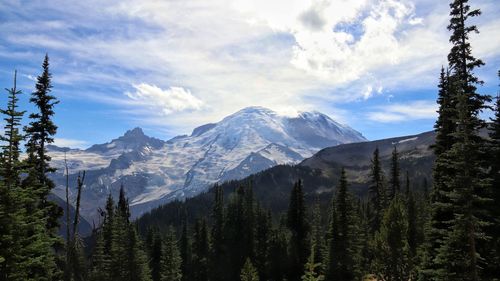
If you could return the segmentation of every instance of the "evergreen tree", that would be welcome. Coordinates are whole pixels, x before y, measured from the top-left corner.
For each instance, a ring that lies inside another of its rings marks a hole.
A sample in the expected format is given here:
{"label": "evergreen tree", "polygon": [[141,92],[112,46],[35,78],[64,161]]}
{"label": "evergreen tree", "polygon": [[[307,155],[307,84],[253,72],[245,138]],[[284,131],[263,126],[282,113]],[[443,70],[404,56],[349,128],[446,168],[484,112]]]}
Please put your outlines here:
{"label": "evergreen tree", "polygon": [[93,252],[91,258],[91,266],[89,274],[89,281],[106,281],[111,279],[110,274],[112,274],[111,269],[110,262],[111,264],[110,257],[105,252],[104,237],[101,231],[97,231],[99,232],[95,232],[96,240],[96,244]]}
{"label": "evergreen tree", "polygon": [[[314,263],[318,265],[314,266],[319,273],[324,273],[325,269],[323,265],[324,261],[324,254],[326,250],[324,241],[325,242],[321,218],[321,211],[319,202],[316,202],[313,207],[312,219],[311,228],[311,245],[312,253],[314,253],[313,260]],[[311,259],[311,257],[308,258]]]}
{"label": "evergreen tree", "polygon": [[23,165],[26,171],[26,175],[22,182],[22,200],[21,204],[24,214],[23,223],[18,236],[21,244],[20,255],[24,260],[19,263],[20,269],[26,276],[26,280],[57,280],[62,278],[62,273],[56,265],[56,250],[62,250],[62,241],[55,235],[58,228],[58,219],[62,214],[62,209],[46,198],[54,186],[53,182],[48,178],[48,174],[55,170],[49,166],[50,157],[46,153],[46,145],[52,143],[57,129],[52,120],[54,113],[54,106],[57,102],[55,97],[49,94],[52,87],[49,69],[48,56],[45,56],[42,75],[37,76],[36,91],[32,93],[30,100],[39,112],[30,114],[31,123],[24,129],[28,137],[26,147],[27,157]]}
{"label": "evergreen tree", "polygon": [[[491,251],[486,258],[489,262],[490,266],[486,267],[486,271],[485,278],[493,278],[496,273],[500,271],[500,210],[498,206],[500,203],[500,165],[498,159],[500,159],[500,91],[497,95],[494,110],[494,116],[491,120],[490,129],[491,147],[489,155],[490,169],[490,176],[492,179],[492,201],[489,208],[492,216],[492,224],[487,229],[487,235],[493,239],[488,245]],[[500,70],[497,75],[500,79]]]}
{"label": "evergreen tree", "polygon": [[309,225],[307,222],[306,213],[306,209],[304,201],[304,195],[302,189],[302,183],[300,179],[294,184],[290,198],[289,208],[287,214],[287,226],[291,233],[290,250],[290,258],[289,281],[299,281],[304,271],[304,266],[307,261],[309,254]]}
{"label": "evergreen tree", "polygon": [[400,175],[399,160],[399,156],[396,145],[394,147],[391,159],[391,169],[389,187],[390,188],[387,195],[388,195],[388,200],[391,201],[396,195],[396,194],[400,192]]}
{"label": "evergreen tree", "polygon": [[287,258],[287,249],[288,241],[287,236],[285,232],[284,226],[280,225],[272,230],[270,235],[268,255],[268,280],[285,280],[288,268]]}
{"label": "evergreen tree", "polygon": [[256,219],[255,242],[255,265],[259,274],[259,280],[268,280],[268,276],[269,270],[268,271],[269,257],[270,237],[272,228],[271,213],[264,210],[258,207],[256,213]]}
{"label": "evergreen tree", "polygon": [[151,272],[152,281],[161,281],[162,279],[163,267],[162,269],[164,256],[163,243],[162,238],[158,230],[151,230],[151,243],[149,257],[149,265]]}
{"label": "evergreen tree", "polygon": [[407,235],[408,231],[407,219],[403,201],[398,194],[391,202],[385,213],[383,221],[380,230],[375,237],[376,252],[375,259],[375,267],[379,279],[390,281],[404,281],[409,280],[410,272],[408,265],[409,251]]}
{"label": "evergreen tree", "polygon": [[208,268],[210,245],[207,227],[205,220],[201,220],[196,222],[195,226],[195,230],[193,244],[193,260],[192,264],[193,278],[194,281],[208,281],[209,268]]}
{"label": "evergreen tree", "polygon": [[314,257],[315,255],[314,250],[314,246],[311,250],[311,253],[309,257],[308,261],[305,266],[305,270],[304,274],[301,278],[302,281],[320,281],[324,280],[324,276],[317,272],[320,270],[317,268],[321,267],[321,263],[316,263]]}
{"label": "evergreen tree", "polygon": [[243,281],[259,281],[259,279],[257,271],[250,260],[251,259],[247,259],[242,269],[241,268],[240,280]]}
{"label": "evergreen tree", "polygon": [[440,163],[445,167],[445,172],[437,175],[438,187],[442,184],[440,197],[434,196],[433,201],[433,206],[444,206],[452,215],[445,218],[438,218],[434,215],[433,232],[440,232],[444,238],[438,243],[433,243],[438,245],[434,260],[435,268],[431,276],[438,279],[446,279],[479,280],[481,275],[481,268],[487,266],[490,261],[482,260],[485,247],[481,247],[485,237],[484,228],[490,219],[486,208],[488,200],[488,187],[491,183],[485,173],[486,167],[484,151],[486,141],[478,133],[480,129],[485,127],[485,122],[479,118],[479,114],[490,99],[488,95],[481,95],[476,92],[477,85],[482,83],[474,74],[474,69],[482,65],[482,61],[473,57],[468,35],[472,32],[478,32],[476,26],[466,24],[471,18],[480,15],[480,11],[471,9],[467,0],[455,0],[450,5],[450,24],[448,28],[452,33],[450,40],[453,46],[448,56],[449,65],[452,72],[448,81],[451,95],[455,101],[455,117],[451,119],[456,124],[452,134],[453,142],[448,150],[437,156],[436,165]]}
{"label": "evergreen tree", "polygon": [[359,257],[358,246],[356,242],[355,235],[357,235],[355,212],[351,196],[348,191],[345,169],[342,167],[341,175],[335,199],[335,205],[331,207],[336,209],[331,211],[335,218],[332,218],[332,223],[330,233],[330,244],[328,280],[354,280],[358,272],[357,266],[355,262]]}
{"label": "evergreen tree", "polygon": [[370,201],[372,208],[372,215],[370,223],[372,232],[378,231],[383,215],[385,195],[383,183],[383,173],[380,162],[379,155],[379,150],[377,147],[373,153],[373,157],[371,161],[371,184],[369,188]]}
{"label": "evergreen tree", "polygon": [[223,191],[222,187],[216,185],[213,190],[214,190],[215,196],[214,204],[212,214],[213,223],[212,232],[212,240],[213,244],[211,256],[211,280],[226,280],[225,275],[227,271],[223,268],[226,262],[226,255],[224,247],[225,246],[224,233],[224,223],[225,219],[224,210],[224,198]]}
{"label": "evergreen tree", "polygon": [[181,264],[182,263],[180,253],[177,244],[177,240],[174,229],[170,228],[165,239],[161,266],[162,264],[161,272],[162,272],[160,281],[179,281],[182,279]]}
{"label": "evergreen tree", "polygon": [[191,263],[192,259],[191,252],[191,245],[187,228],[187,223],[185,219],[182,226],[182,229],[180,241],[180,246],[181,266],[181,270],[182,280],[185,281],[192,280],[190,279],[191,275]]}
{"label": "evergreen tree", "polygon": [[413,273],[414,268],[418,261],[417,250],[419,245],[418,238],[418,225],[417,227],[418,219],[418,215],[417,210],[416,203],[412,190],[407,193],[406,203],[407,211],[406,209],[408,223],[407,221],[408,230],[407,234],[408,246],[409,260],[408,258],[409,266],[409,270]]}
{"label": "evergreen tree", "polygon": [[15,72],[13,88],[7,89],[8,95],[8,102],[7,109],[1,109],[0,111],[5,117],[5,122],[4,133],[0,138],[5,143],[1,146],[0,163],[0,280],[22,280],[23,274],[19,272],[19,263],[22,261],[19,256],[20,247],[19,238],[19,228],[24,220],[23,216],[23,212],[18,210],[23,198],[23,190],[20,189],[20,151],[19,144],[23,137],[19,132],[20,123],[25,111],[17,111],[18,96],[22,92],[16,88],[16,82],[17,72]]}

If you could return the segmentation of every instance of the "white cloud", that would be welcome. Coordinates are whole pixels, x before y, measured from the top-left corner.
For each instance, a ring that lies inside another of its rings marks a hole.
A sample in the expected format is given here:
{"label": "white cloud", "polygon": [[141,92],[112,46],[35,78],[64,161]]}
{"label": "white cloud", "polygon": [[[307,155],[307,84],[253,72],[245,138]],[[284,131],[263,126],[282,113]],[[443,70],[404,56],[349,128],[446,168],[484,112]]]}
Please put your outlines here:
{"label": "white cloud", "polygon": [[202,108],[203,102],[191,94],[191,92],[181,87],[171,87],[165,90],[162,89],[154,85],[150,85],[145,83],[142,83],[137,85],[133,85],[135,92],[126,92],[125,95],[129,97],[133,101],[135,105],[140,105],[147,106],[159,111],[162,115],[168,115],[173,113],[191,110],[198,110]]}
{"label": "white cloud", "polygon": [[438,116],[436,112],[438,108],[437,104],[435,102],[429,101],[418,100],[413,102],[392,104],[382,107],[378,107],[376,111],[369,112],[367,115],[368,119],[373,121],[386,123],[408,121],[415,120],[430,119],[434,119]]}
{"label": "white cloud", "polygon": [[[52,57],[53,68],[60,71],[54,77],[54,82],[67,85],[94,84],[103,92],[90,91],[84,96],[131,110],[131,105],[141,105],[126,116],[157,125],[184,124],[180,132],[194,125],[215,121],[245,106],[258,105],[281,111],[291,111],[321,108],[331,114],[339,102],[359,101],[384,93],[398,93],[394,89],[414,90],[424,87],[433,88],[441,64],[446,63],[446,55],[449,50],[447,25],[448,3],[434,0],[241,0],[144,1],[140,0],[80,1],[68,6],[65,0],[53,0],[48,4],[37,1],[0,6],[5,12],[26,13],[16,22],[0,22],[0,37],[12,47],[8,55],[14,54],[13,50],[37,47],[59,55]],[[483,9],[483,15],[475,21],[483,34],[472,37],[475,55],[485,59],[499,57],[500,50],[500,27],[497,0],[479,0],[474,4]],[[42,8],[52,12],[50,21],[24,21],[26,17],[37,12]],[[131,84],[144,87],[131,92],[126,100],[122,94]],[[169,115],[168,119],[159,117],[155,112]],[[108,91],[108,85],[112,85],[115,92]],[[180,89],[168,88],[177,84]],[[0,47],[0,56],[6,52]]]}
{"label": "white cloud", "polygon": [[74,139],[62,138],[55,138],[53,144],[59,147],[81,148],[84,148],[88,146],[88,142],[86,141]]}

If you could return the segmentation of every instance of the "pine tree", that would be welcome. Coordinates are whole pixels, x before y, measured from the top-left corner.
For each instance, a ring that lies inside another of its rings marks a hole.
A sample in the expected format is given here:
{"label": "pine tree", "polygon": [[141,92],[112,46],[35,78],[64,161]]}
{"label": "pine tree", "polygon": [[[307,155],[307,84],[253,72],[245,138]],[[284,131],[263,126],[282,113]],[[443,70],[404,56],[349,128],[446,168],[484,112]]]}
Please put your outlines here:
{"label": "pine tree", "polygon": [[20,150],[19,145],[23,137],[19,132],[20,123],[25,111],[17,111],[18,96],[22,92],[16,88],[16,83],[17,71],[14,74],[14,86],[10,89],[6,89],[8,93],[8,102],[7,109],[1,109],[0,111],[5,117],[5,121],[4,134],[0,138],[5,144],[1,145],[0,164],[0,280],[22,280],[23,275],[19,270],[19,264],[21,260],[18,253],[20,249],[19,236],[19,229],[24,219],[23,212],[18,210],[19,204],[22,204],[23,192],[20,188]]}
{"label": "pine tree", "polygon": [[163,243],[162,238],[158,230],[154,229],[155,230],[151,230],[151,244],[149,258],[149,265],[151,272],[152,281],[161,281],[163,272],[162,265],[164,257]]}
{"label": "pine tree", "polygon": [[45,56],[42,75],[37,76],[36,91],[32,93],[30,100],[39,112],[30,114],[31,123],[25,129],[28,139],[26,145],[27,157],[23,165],[27,174],[22,181],[23,195],[22,205],[25,213],[19,235],[21,246],[20,256],[25,259],[20,263],[20,270],[27,276],[25,280],[56,280],[62,278],[62,273],[56,266],[56,250],[61,250],[62,242],[56,235],[58,224],[58,219],[62,214],[62,209],[52,202],[46,199],[54,185],[47,174],[55,170],[49,166],[50,158],[46,153],[46,145],[52,143],[57,129],[52,120],[54,113],[54,106],[57,102],[55,97],[49,94],[52,87],[49,69],[48,56]]}
{"label": "pine tree", "polygon": [[317,263],[314,258],[315,254],[314,249],[314,247],[312,247],[310,257],[309,255],[308,261],[305,266],[305,270],[304,274],[301,278],[302,281],[320,281],[324,280],[324,276],[322,274],[318,273],[320,266],[321,268],[321,263]]}
{"label": "pine tree", "polygon": [[[425,247],[425,258],[423,259],[422,270],[420,274],[422,280],[431,280],[436,277],[440,270],[434,261],[437,255],[437,250],[441,248],[443,244],[443,237],[447,234],[449,227],[449,223],[453,217],[450,200],[447,194],[451,188],[445,184],[446,178],[451,176],[450,162],[446,154],[451,148],[454,142],[453,133],[455,130],[456,109],[455,111],[456,99],[455,94],[452,88],[454,84],[453,79],[447,70],[446,74],[442,66],[440,77],[438,97],[437,103],[439,103],[438,118],[434,127],[436,132],[436,138],[435,143],[432,147],[436,158],[433,169],[433,185],[430,197],[431,202],[430,207],[430,219],[429,226],[426,231],[427,240]],[[428,183],[425,180],[424,187]]]}
{"label": "pine tree", "polygon": [[215,185],[213,189],[215,194],[215,198],[212,213],[213,224],[212,231],[212,241],[213,245],[211,255],[211,280],[226,280],[225,277],[226,270],[224,270],[224,265],[226,261],[226,255],[224,247],[225,246],[224,233],[224,223],[225,219],[224,210],[224,199],[223,190],[221,186]]}
{"label": "pine tree", "polygon": [[290,250],[290,260],[289,281],[299,281],[304,271],[304,266],[307,261],[309,254],[309,225],[307,222],[306,213],[306,209],[304,201],[304,195],[302,189],[302,183],[300,179],[294,184],[290,198],[289,208],[287,214],[287,226],[291,233]]}
{"label": "pine tree", "polygon": [[[492,201],[489,208],[492,216],[492,222],[491,226],[487,228],[487,235],[493,239],[488,245],[491,250],[485,259],[489,260],[489,266],[484,270],[486,271],[485,278],[494,278],[496,273],[500,271],[500,210],[498,206],[500,203],[500,165],[498,159],[500,159],[500,90],[497,96],[494,111],[494,116],[491,120],[490,128],[490,133],[489,135],[491,139],[490,152],[490,156],[489,160],[490,164],[490,176],[492,179]],[[498,76],[500,80],[500,71],[498,71]]]}
{"label": "pine tree", "polygon": [[195,226],[195,230],[193,244],[193,260],[192,264],[193,278],[194,281],[207,281],[209,276],[209,268],[208,268],[210,245],[207,227],[205,220],[201,220],[196,222]]}
{"label": "pine tree", "polygon": [[226,212],[227,216],[225,226],[225,238],[227,242],[228,272],[227,272],[229,280],[235,280],[239,278],[240,273],[240,269],[244,264],[247,258],[254,256],[253,241],[253,231],[255,230],[253,226],[253,207],[248,205],[253,205],[253,194],[250,195],[247,193],[251,192],[251,187],[239,186],[232,195],[229,201]]}
{"label": "pine tree", "polygon": [[109,255],[105,253],[104,237],[101,231],[95,232],[96,240],[96,244],[93,252],[91,258],[91,266],[89,274],[89,281],[107,281],[111,279],[110,274],[112,274],[111,269],[111,263]]}
{"label": "pine tree", "polygon": [[391,169],[389,187],[390,188],[388,192],[388,200],[391,201],[400,191],[400,175],[399,160],[399,156],[396,145],[394,147],[391,159]]}
{"label": "pine tree", "polygon": [[271,213],[264,210],[258,207],[256,213],[256,219],[255,242],[255,265],[259,274],[259,280],[268,280],[268,273],[269,255],[270,239],[272,227],[272,222]]}
{"label": "pine tree", "polygon": [[450,40],[453,46],[448,56],[451,73],[449,83],[455,102],[456,117],[452,119],[456,125],[455,130],[452,134],[453,142],[450,149],[438,156],[436,162],[443,163],[447,170],[440,178],[443,188],[442,198],[433,198],[435,205],[446,206],[448,211],[452,212],[452,217],[436,221],[444,224],[443,239],[439,246],[434,260],[436,268],[433,274],[434,278],[449,279],[459,278],[463,280],[480,280],[481,268],[487,266],[489,262],[481,259],[484,254],[485,247],[481,247],[485,237],[484,229],[490,219],[486,208],[488,200],[488,187],[491,183],[485,173],[486,167],[484,151],[486,141],[478,133],[480,129],[485,127],[485,122],[478,116],[490,98],[486,95],[481,95],[476,92],[477,85],[482,83],[474,74],[474,69],[482,65],[482,61],[473,57],[468,35],[472,32],[478,32],[476,26],[466,24],[469,19],[482,13],[478,10],[472,10],[467,0],[455,0],[450,5],[451,10],[450,14],[451,18],[448,28],[452,33]]}
{"label": "pine tree", "polygon": [[177,240],[174,229],[170,228],[167,233],[165,240],[163,252],[161,276],[161,281],[179,281],[182,279],[181,264],[182,263],[180,253],[177,244]]}
{"label": "pine tree", "polygon": [[319,264],[316,266],[318,273],[324,273],[325,270],[324,265],[324,254],[326,250],[325,245],[324,236],[321,218],[321,210],[319,202],[316,202],[313,207],[311,229],[311,245],[312,253],[314,253],[313,259],[314,263]]}
{"label": "pine tree", "polygon": [[373,153],[373,157],[371,161],[371,184],[369,188],[370,198],[370,203],[372,207],[372,215],[370,223],[372,232],[378,231],[383,215],[385,195],[383,183],[383,174],[380,162],[379,155],[379,150],[377,147]]}
{"label": "pine tree", "polygon": [[257,271],[250,260],[251,259],[247,259],[242,269],[241,268],[240,280],[243,281],[259,281],[259,279]]}
{"label": "pine tree", "polygon": [[[416,203],[413,192],[409,191],[407,194],[406,203],[407,211],[406,209],[407,217],[407,227],[408,225],[407,234],[408,245],[409,261],[408,259],[409,265],[409,270],[413,273],[415,266],[418,262],[417,250],[419,246],[418,237],[418,228],[417,230],[418,216],[417,210]],[[414,274],[411,275],[414,276]]]}
{"label": "pine tree", "polygon": [[180,241],[180,248],[181,264],[181,268],[182,280],[185,281],[192,280],[190,279],[191,275],[191,263],[192,259],[191,252],[191,245],[187,228],[187,222],[185,218],[182,227],[182,229]]}
{"label": "pine tree", "polygon": [[380,230],[375,237],[376,252],[375,259],[375,267],[379,279],[390,281],[404,281],[409,280],[410,271],[408,265],[409,254],[407,234],[408,232],[407,219],[403,201],[398,194],[391,202],[385,213],[383,221]]}
{"label": "pine tree", "polygon": [[334,200],[335,203],[332,207],[332,216],[335,215],[332,219],[330,233],[329,261],[328,280],[354,280],[359,271],[355,262],[359,258],[359,254],[355,236],[357,233],[355,216],[355,212],[351,196],[348,191],[348,187],[345,170],[346,169],[342,168],[341,175],[336,196]]}
{"label": "pine tree", "polygon": [[288,241],[286,233],[283,225],[280,225],[272,230],[270,235],[268,255],[268,280],[285,280],[288,268],[287,255],[287,249]]}

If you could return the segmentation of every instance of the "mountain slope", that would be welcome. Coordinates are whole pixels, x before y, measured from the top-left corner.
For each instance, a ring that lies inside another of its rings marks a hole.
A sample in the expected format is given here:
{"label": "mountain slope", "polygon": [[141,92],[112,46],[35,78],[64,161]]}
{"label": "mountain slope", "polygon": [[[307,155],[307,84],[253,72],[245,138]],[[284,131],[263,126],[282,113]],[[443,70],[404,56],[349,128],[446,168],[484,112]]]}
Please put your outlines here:
{"label": "mountain slope", "polygon": [[[430,187],[433,162],[435,158],[430,147],[434,142],[435,132],[427,132],[422,134],[381,140],[340,145],[324,149],[296,165],[279,165],[240,180],[223,183],[224,194],[227,198],[237,187],[252,182],[255,197],[262,206],[276,212],[282,212],[287,209],[290,191],[295,181],[299,179],[303,181],[306,201],[311,204],[317,201],[325,207],[329,204],[332,194],[338,182],[341,168],[346,168],[350,189],[360,196],[366,196],[369,184],[370,162],[374,149],[379,148],[382,167],[387,177],[390,168],[391,154],[394,146],[397,146],[400,156],[400,165],[402,174],[409,173],[412,190],[423,190],[427,182]],[[188,214],[188,221],[194,221],[199,216],[205,215],[211,211],[211,205],[213,201],[213,194],[207,192],[181,202],[171,202],[155,209],[141,217],[138,221],[141,229],[154,225],[165,227],[170,224],[180,225],[182,216],[178,214]],[[402,184],[405,179],[401,178]]]}
{"label": "mountain slope", "polygon": [[[128,131],[125,135],[105,144],[95,145],[86,150],[64,149],[53,147],[50,151],[56,168],[63,172],[65,154],[68,162],[71,180],[75,178],[78,171],[87,170],[87,180],[82,196],[82,215],[90,221],[96,214],[97,208],[103,205],[105,198],[109,193],[116,195],[122,182],[130,199],[132,214],[136,216],[161,204],[172,200],[191,197],[207,189],[211,184],[221,181],[239,179],[279,164],[295,164],[323,148],[344,143],[366,141],[362,135],[349,127],[335,122],[327,116],[318,112],[302,113],[295,117],[282,116],[268,109],[260,107],[249,107],[236,112],[217,123],[204,125],[194,129],[191,135],[178,136],[168,141],[164,141],[148,137],[138,128]],[[57,184],[55,194],[62,197],[65,185],[60,171],[54,177]]]}

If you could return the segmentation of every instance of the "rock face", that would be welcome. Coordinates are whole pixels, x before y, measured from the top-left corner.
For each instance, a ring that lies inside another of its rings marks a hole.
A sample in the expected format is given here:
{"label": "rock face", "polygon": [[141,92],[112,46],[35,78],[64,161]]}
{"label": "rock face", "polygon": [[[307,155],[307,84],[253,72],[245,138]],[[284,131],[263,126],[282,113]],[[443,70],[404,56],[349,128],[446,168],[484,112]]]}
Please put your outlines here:
{"label": "rock face", "polygon": [[85,150],[51,147],[49,152],[53,158],[53,165],[60,171],[53,176],[57,186],[54,193],[63,198],[65,181],[62,173],[64,166],[64,155],[66,155],[70,173],[70,179],[73,183],[79,171],[86,170],[87,175],[82,202],[82,215],[91,221],[96,219],[97,209],[103,206],[106,197],[110,192],[115,197],[122,183],[130,200],[133,217],[137,216],[165,202],[193,196],[203,191],[216,182],[243,178],[249,175],[269,168],[279,164],[295,164],[324,148],[340,144],[367,141],[360,133],[345,125],[341,125],[323,114],[316,112],[304,112],[295,117],[282,116],[271,110],[260,107],[248,107],[233,114],[214,124],[206,124],[194,129],[191,135],[178,136],[168,141],[164,141],[146,136],[139,127],[127,132],[122,136],[108,143],[95,145]]}

